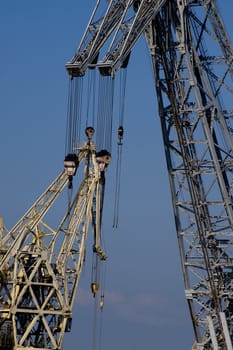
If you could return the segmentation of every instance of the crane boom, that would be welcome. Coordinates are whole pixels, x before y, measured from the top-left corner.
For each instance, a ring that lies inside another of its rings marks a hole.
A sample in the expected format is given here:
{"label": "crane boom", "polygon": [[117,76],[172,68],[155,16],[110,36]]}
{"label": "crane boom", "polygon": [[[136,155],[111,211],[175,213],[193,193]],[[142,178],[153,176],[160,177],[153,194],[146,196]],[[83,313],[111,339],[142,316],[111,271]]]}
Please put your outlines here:
{"label": "crane boom", "polygon": [[[103,18],[96,18],[97,14],[97,8],[101,2],[98,1],[84,35],[78,50],[74,57],[66,65],[67,70],[72,77],[82,76],[88,68],[99,66],[103,75],[113,75],[116,70],[126,65],[131,49],[152,19],[158,12],[167,0],[142,0],[140,1],[132,0],[126,1],[110,1],[109,5]],[[103,58],[98,60],[100,50],[104,45],[110,35],[114,30],[113,38],[109,48]],[[102,23],[99,25],[96,23]]]}
{"label": "crane boom", "polygon": [[26,213],[12,229],[12,230],[5,235],[1,241],[2,251],[6,250],[5,255],[1,254],[0,267],[1,268],[8,263],[10,258],[19,250],[21,245],[31,236],[30,239],[33,239],[34,231],[35,228],[54,202],[58,196],[64,188],[67,183],[67,177],[65,171],[62,171],[49,187]]}
{"label": "crane boom", "polygon": [[[66,65],[67,70],[72,77],[84,75],[86,70],[90,65],[95,63],[98,58],[100,48],[102,47],[109,37],[117,25],[122,16],[124,12],[126,7],[130,6],[134,0],[128,0],[119,1],[113,0],[109,1],[109,4],[105,1],[98,0],[96,5],[94,9],[90,20],[84,34],[80,44],[75,54],[71,60]],[[99,14],[100,10],[103,11],[104,15]]]}
{"label": "crane boom", "polygon": [[103,176],[101,172],[93,143],[89,141],[79,151],[77,156],[79,167],[84,163],[84,177],[74,198],[57,229],[53,229],[48,223],[45,215],[51,207],[68,182],[67,172],[63,171],[53,182],[12,230],[5,235],[1,248],[0,276],[1,280],[0,297],[0,320],[1,324],[0,339],[0,349],[4,350],[37,349],[43,350],[54,349],[62,349],[63,334],[70,331],[72,308],[80,276],[85,253],[87,236],[90,222],[95,226],[95,252],[100,260],[105,260],[106,256],[101,246],[100,227],[96,227],[100,224],[101,207],[95,208],[95,220],[93,220],[92,208],[96,201],[101,202],[101,184]]}

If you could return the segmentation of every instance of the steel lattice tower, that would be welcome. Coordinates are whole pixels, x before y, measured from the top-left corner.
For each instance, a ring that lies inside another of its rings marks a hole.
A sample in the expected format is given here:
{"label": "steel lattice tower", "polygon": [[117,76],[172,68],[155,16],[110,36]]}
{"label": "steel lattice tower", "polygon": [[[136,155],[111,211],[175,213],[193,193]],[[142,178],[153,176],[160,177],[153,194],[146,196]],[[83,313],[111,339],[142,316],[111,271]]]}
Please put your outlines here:
{"label": "steel lattice tower", "polygon": [[170,1],[153,20],[146,33],[151,53],[154,70],[160,117],[171,189],[175,220],[185,286],[185,292],[188,303],[196,339],[196,347],[202,349],[232,349],[233,334],[232,329],[232,290],[233,264],[232,236],[233,232],[232,191],[232,129],[230,125],[232,114],[230,108],[232,89],[232,50],[214,1],[200,1],[174,2]]}

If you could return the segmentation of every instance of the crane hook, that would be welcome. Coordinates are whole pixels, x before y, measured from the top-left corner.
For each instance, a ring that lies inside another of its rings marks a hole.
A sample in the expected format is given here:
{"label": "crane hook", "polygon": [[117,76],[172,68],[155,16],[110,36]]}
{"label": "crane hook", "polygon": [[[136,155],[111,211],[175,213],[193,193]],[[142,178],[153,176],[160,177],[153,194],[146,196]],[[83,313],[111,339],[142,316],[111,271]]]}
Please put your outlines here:
{"label": "crane hook", "polygon": [[118,136],[119,144],[122,144],[122,142],[124,131],[123,126],[119,126],[118,131]]}

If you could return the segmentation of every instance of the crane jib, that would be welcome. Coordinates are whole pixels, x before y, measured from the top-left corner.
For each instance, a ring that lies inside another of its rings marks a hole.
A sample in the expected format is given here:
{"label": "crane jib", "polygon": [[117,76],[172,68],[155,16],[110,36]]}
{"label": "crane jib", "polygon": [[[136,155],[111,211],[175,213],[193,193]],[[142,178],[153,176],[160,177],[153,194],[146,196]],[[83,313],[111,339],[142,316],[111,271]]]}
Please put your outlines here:
{"label": "crane jib", "polygon": [[[152,20],[168,0],[147,0],[135,1],[130,0],[123,2],[119,1],[119,2],[110,1],[109,6],[104,17],[96,19],[94,15],[96,14],[96,9],[94,10],[91,23],[89,23],[76,55],[65,65],[71,77],[75,77],[84,75],[86,70],[91,67],[99,67],[101,74],[106,75],[114,75],[116,70],[125,66],[126,62],[135,43],[147,27]],[[109,47],[106,51],[106,55],[102,58],[98,57],[101,49],[105,44],[110,35],[111,33],[113,37],[109,45]],[[98,23],[102,24],[94,27],[94,20]],[[93,26],[95,29],[93,32]]]}

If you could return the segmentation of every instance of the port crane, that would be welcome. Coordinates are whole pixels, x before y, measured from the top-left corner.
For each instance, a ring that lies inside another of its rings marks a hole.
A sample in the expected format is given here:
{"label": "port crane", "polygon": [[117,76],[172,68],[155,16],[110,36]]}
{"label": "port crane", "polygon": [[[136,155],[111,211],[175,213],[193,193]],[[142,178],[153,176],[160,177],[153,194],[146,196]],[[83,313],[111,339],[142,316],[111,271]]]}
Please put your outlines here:
{"label": "port crane", "polygon": [[[73,57],[66,65],[71,82],[70,99],[70,119],[68,123],[68,144],[64,170],[12,230],[2,235],[0,254],[1,290],[0,294],[1,334],[0,349],[31,349],[61,349],[64,333],[70,330],[72,308],[83,263],[88,226],[91,221],[94,234],[94,251],[98,260],[105,260],[106,256],[101,245],[101,219],[105,178],[105,171],[111,159],[110,153],[101,146],[111,142],[97,140],[96,145],[92,142],[93,132],[92,126],[86,129],[87,140],[81,148],[74,143],[78,137],[73,128],[76,110],[73,105],[78,96],[80,83],[88,72],[98,71],[107,82],[114,80],[118,72],[127,69],[133,48],[140,36],[144,35],[150,52],[166,159],[186,297],[194,330],[193,350],[233,350],[233,227],[232,190],[233,186],[232,95],[232,72],[233,50],[218,9],[216,0],[97,0],[96,4],[80,44]],[[56,230],[44,219],[65,186],[72,190],[74,174],[79,173],[82,162],[84,176],[73,200],[69,202],[68,211]],[[121,142],[123,127],[120,123],[118,136]],[[105,130],[111,131],[111,122]],[[94,294],[97,286],[94,282],[93,287]]]}

